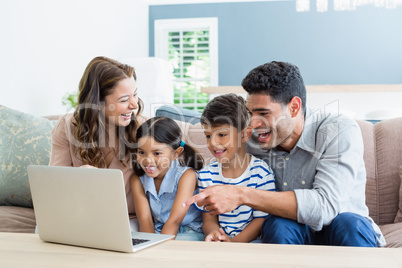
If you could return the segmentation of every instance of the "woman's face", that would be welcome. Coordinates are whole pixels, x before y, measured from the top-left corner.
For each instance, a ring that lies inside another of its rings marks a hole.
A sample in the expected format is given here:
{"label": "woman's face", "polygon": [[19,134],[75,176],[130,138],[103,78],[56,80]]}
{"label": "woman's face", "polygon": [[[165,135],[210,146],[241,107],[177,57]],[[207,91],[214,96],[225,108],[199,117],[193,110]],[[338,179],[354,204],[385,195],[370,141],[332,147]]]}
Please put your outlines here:
{"label": "woman's face", "polygon": [[105,105],[104,109],[105,119],[108,124],[113,124],[117,126],[128,126],[131,120],[134,115],[134,111],[138,108],[138,102],[137,89],[136,82],[133,77],[129,77],[118,82],[113,91],[113,93],[105,97]]}

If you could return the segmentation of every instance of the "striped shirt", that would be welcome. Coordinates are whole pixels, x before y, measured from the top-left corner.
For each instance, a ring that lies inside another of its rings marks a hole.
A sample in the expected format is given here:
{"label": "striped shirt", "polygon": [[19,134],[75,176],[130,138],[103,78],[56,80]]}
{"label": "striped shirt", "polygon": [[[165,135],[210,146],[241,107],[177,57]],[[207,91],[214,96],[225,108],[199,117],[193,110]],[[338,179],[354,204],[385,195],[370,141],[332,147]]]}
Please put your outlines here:
{"label": "striped shirt", "polygon": [[[209,186],[218,185],[229,185],[244,186],[262,190],[275,191],[275,178],[272,169],[263,161],[253,156],[245,172],[239,178],[225,178],[222,174],[222,167],[220,163],[216,161],[203,168],[198,174],[198,185],[200,189],[204,189]],[[255,218],[263,218],[267,216],[267,213],[253,209],[249,206],[241,205],[232,211],[227,213],[221,214],[217,217],[220,225],[228,236],[233,237],[237,235]],[[203,211],[200,207],[199,209]]]}

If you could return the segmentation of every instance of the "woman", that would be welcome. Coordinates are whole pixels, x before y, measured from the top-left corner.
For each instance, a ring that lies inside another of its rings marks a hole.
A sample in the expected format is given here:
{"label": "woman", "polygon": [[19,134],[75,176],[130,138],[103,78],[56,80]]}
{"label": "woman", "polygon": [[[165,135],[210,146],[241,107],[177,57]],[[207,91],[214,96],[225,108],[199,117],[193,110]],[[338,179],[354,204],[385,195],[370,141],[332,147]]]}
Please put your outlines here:
{"label": "woman", "polygon": [[125,182],[127,202],[129,213],[135,213],[129,180],[134,171],[131,164],[131,154],[134,150],[136,130],[146,119],[141,114],[143,103],[137,96],[136,77],[134,68],[105,57],[96,57],[87,66],[79,84],[78,105],[74,113],[63,116],[52,131],[52,144],[50,166],[71,166],[75,167],[86,166],[101,168],[109,168],[122,170]]}

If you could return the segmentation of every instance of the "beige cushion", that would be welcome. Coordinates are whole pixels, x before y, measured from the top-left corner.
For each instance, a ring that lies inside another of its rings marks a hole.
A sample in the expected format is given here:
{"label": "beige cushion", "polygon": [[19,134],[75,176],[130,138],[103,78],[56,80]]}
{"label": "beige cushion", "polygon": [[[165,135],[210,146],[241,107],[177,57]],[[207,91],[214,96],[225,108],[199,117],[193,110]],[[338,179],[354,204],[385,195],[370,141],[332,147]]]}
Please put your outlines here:
{"label": "beige cushion", "polygon": [[207,146],[204,130],[201,125],[202,124],[198,123],[194,125],[187,124],[188,126],[187,133],[186,131],[185,137],[185,141],[200,153],[204,159],[205,164],[208,164],[215,160],[214,159]]}
{"label": "beige cushion", "polygon": [[399,172],[400,178],[401,182],[400,180],[399,197],[399,208],[397,214],[395,218],[395,223],[400,222],[402,222],[402,166],[400,166]]}
{"label": "beige cushion", "polygon": [[399,168],[402,162],[402,137],[401,133],[402,129],[402,118],[396,118],[394,119],[386,120],[374,125],[376,140],[375,139],[377,171],[378,185],[379,213],[379,225],[389,224],[394,222],[398,209],[399,203],[400,181]]}
{"label": "beige cushion", "polygon": [[19,207],[15,206],[0,206],[0,232],[7,232],[30,233],[34,233],[35,229],[36,223],[34,212],[32,208]]}
{"label": "beige cushion", "polygon": [[394,248],[401,248],[402,246],[402,222],[398,222],[400,223],[395,223],[379,226],[385,238],[386,242],[386,243],[385,247]]}

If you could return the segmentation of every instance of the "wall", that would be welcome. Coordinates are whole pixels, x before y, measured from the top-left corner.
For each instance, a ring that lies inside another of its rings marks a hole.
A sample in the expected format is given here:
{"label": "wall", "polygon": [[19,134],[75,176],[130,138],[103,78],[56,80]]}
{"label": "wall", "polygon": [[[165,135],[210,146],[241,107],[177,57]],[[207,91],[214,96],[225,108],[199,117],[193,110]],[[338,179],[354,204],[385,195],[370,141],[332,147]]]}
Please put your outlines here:
{"label": "wall", "polygon": [[[329,1],[329,12],[317,13],[312,4],[312,11],[301,13],[295,12],[295,1],[271,1],[267,2],[229,3],[181,5],[150,6],[150,31],[149,52],[153,55],[154,34],[153,29],[154,20],[159,19],[201,17],[218,17],[219,38],[219,85],[240,85],[242,79],[252,68],[269,61],[276,60],[292,62],[300,68],[306,84],[310,85],[331,84],[402,84],[402,7],[394,9],[376,8],[372,6],[360,7],[355,11],[333,11],[333,2]],[[400,109],[397,100],[402,97],[402,85],[400,92],[384,95],[380,93],[369,94],[360,99],[361,94],[346,95],[342,94],[315,94],[310,98],[312,106],[321,106],[323,100],[328,103],[339,99],[341,110],[350,110],[360,118],[373,109]],[[350,107],[349,102],[354,106]]]}
{"label": "wall", "polygon": [[0,45],[0,78],[2,82],[0,89],[0,104],[19,110],[37,115],[59,114],[66,112],[66,108],[60,104],[66,92],[73,92],[77,90],[80,78],[87,64],[93,57],[101,55],[117,59],[139,57],[148,57],[148,4],[142,1],[120,0],[111,1],[103,0],[60,0],[56,1],[48,0],[1,0],[0,5],[0,31],[2,41]]}

